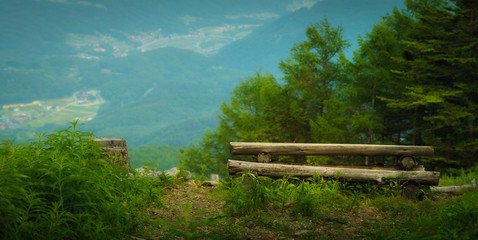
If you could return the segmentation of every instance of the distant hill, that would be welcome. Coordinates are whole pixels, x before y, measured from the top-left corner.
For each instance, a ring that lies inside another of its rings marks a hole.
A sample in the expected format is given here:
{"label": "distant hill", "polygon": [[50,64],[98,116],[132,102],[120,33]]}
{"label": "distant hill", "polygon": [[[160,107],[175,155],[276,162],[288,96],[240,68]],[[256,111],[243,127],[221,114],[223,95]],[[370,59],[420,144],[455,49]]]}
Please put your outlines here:
{"label": "distant hill", "polygon": [[146,166],[153,168],[156,168],[161,171],[164,171],[180,165],[178,158],[180,152],[180,148],[176,147],[161,145],[155,146],[144,146],[136,148],[128,148],[128,152],[130,159],[130,163],[131,167],[136,168]]}
{"label": "distant hill", "polygon": [[288,57],[290,48],[296,43],[305,39],[305,29],[312,24],[318,23],[326,17],[331,24],[336,26],[340,24],[344,30],[344,38],[350,41],[352,45],[346,52],[347,56],[352,56],[352,51],[357,48],[356,40],[359,34],[363,36],[372,29],[372,26],[376,23],[388,12],[392,11],[394,7],[403,8],[403,1],[399,0],[330,0],[317,2],[312,8],[303,8],[299,10],[288,14],[274,21],[259,28],[245,38],[230,44],[222,49],[214,58],[225,66],[248,70],[254,69],[257,70],[262,66],[264,71],[278,72],[278,65],[281,59],[285,60]]}

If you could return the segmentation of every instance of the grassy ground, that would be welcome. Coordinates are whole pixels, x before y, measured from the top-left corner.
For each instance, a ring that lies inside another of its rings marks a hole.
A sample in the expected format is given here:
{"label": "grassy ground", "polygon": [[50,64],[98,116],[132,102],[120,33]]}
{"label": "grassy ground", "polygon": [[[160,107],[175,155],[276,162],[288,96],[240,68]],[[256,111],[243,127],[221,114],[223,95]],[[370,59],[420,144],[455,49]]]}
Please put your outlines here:
{"label": "grassy ground", "polygon": [[162,239],[172,232],[170,236],[174,239],[191,239],[205,235],[217,239],[298,239],[321,235],[333,239],[350,239],[360,234],[360,226],[369,223],[376,223],[386,216],[376,208],[367,206],[345,212],[339,211],[329,216],[323,216],[323,219],[312,219],[304,217],[289,217],[291,210],[275,211],[266,208],[245,216],[236,216],[228,217],[222,213],[222,208],[225,204],[225,200],[220,200],[220,189],[208,187],[202,187],[192,183],[187,183],[176,185],[167,190],[163,196],[164,208],[150,210],[151,216],[159,222],[163,222],[161,230],[153,236],[149,236],[148,239]]}
{"label": "grassy ground", "polygon": [[[474,239],[478,234],[478,203],[469,203],[477,199],[477,193],[471,193],[472,199],[464,201],[459,197],[428,193],[423,201],[411,201],[402,199],[397,192],[382,191],[378,194],[367,194],[356,192],[351,186],[347,190],[338,186],[334,187],[328,183],[308,183],[298,182],[281,189],[282,181],[271,181],[262,179],[260,183],[268,186],[258,191],[253,184],[222,183],[219,187],[203,186],[197,181],[172,185],[164,190],[162,198],[163,207],[147,209],[152,221],[138,238],[143,239],[423,239],[423,237],[431,239]],[[463,214],[469,224],[458,228],[451,215]],[[265,194],[259,201],[250,205],[244,203],[258,195]],[[441,225],[441,230],[431,231],[429,224],[436,227]],[[271,196],[282,192],[288,196]],[[442,224],[446,219],[450,219],[450,224]],[[457,210],[452,207],[457,207],[462,210]],[[231,211],[235,207],[239,208]]]}

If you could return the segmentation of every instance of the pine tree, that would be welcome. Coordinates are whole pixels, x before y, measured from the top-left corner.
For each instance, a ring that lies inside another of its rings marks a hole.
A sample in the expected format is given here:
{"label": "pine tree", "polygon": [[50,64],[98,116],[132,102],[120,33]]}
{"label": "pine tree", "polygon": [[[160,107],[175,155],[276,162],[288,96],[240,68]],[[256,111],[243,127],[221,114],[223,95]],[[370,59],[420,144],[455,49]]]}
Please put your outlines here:
{"label": "pine tree", "polygon": [[286,91],[290,104],[293,120],[300,126],[294,134],[296,136],[293,140],[299,142],[323,142],[328,140],[323,132],[331,129],[334,125],[327,118],[327,110],[335,110],[327,107],[327,103],[336,104],[332,102],[334,92],[334,88],[340,79],[341,70],[338,63],[338,59],[343,50],[350,45],[343,38],[343,29],[339,26],[335,28],[330,25],[326,18],[319,23],[311,26],[306,30],[307,40],[301,42],[295,45],[291,50],[291,56],[285,61],[281,61],[279,66],[285,76],[284,79]]}
{"label": "pine tree", "polygon": [[418,1],[408,0],[406,4],[410,18],[413,22],[409,35],[401,41],[404,54],[395,60],[399,65],[395,72],[399,74],[400,80],[406,84],[406,91],[396,99],[388,99],[389,106],[414,111],[413,144],[427,144],[435,146],[442,161],[446,165],[470,167],[478,156],[477,123],[478,60],[478,3],[474,1],[450,1],[440,0]]}

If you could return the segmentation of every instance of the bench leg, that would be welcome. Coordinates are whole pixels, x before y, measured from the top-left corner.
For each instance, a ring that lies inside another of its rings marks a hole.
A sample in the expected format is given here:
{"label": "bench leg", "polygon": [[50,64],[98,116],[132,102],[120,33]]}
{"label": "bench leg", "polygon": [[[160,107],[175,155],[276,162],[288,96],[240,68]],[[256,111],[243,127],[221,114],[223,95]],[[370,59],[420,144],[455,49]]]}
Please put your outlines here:
{"label": "bench leg", "polygon": [[405,199],[416,201],[420,201],[423,200],[424,194],[424,193],[421,189],[420,183],[419,185],[418,183],[411,181],[409,181],[402,184],[402,192],[401,196]]}

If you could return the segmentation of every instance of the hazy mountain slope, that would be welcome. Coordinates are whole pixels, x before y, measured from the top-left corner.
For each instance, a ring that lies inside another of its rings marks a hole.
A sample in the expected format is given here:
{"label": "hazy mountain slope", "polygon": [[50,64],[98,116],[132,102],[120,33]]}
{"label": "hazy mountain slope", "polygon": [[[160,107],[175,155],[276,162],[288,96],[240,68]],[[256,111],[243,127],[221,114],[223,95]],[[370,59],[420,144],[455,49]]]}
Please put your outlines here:
{"label": "hazy mountain slope", "polygon": [[[36,55],[8,54],[4,55],[0,54],[0,82],[2,87],[0,87],[0,105],[16,103],[29,102],[40,99],[61,98],[72,95],[72,93],[78,90],[82,87],[90,86],[81,81],[81,76],[87,74],[87,72],[99,72],[100,69],[97,61],[90,61],[68,55]],[[88,71],[79,73],[80,68]]]}
{"label": "hazy mountain slope", "polygon": [[363,35],[372,28],[373,24],[377,23],[388,11],[392,11],[395,6],[402,6],[402,0],[327,0],[316,3],[312,8],[302,8],[256,30],[245,38],[230,44],[223,49],[214,57],[225,66],[238,68],[247,70],[254,69],[258,70],[262,66],[264,71],[270,71],[277,73],[277,66],[281,59],[285,59],[289,55],[289,51],[292,46],[305,38],[305,29],[312,24],[317,23],[327,17],[330,23],[335,26],[341,24],[344,30],[344,38],[350,41],[352,45],[347,54],[350,56],[352,51],[357,48],[356,41],[358,34]]}
{"label": "hazy mountain slope", "polygon": [[[191,140],[196,139],[201,135],[206,127],[214,127],[216,121],[209,117],[216,114],[221,103],[227,100],[232,89],[239,81],[243,73],[238,71],[218,68],[215,63],[204,56],[190,51],[169,48],[167,49],[160,49],[119,59],[111,59],[101,64],[104,72],[94,75],[98,78],[93,81],[97,84],[103,95],[108,101],[100,110],[97,117],[92,121],[87,123],[87,126],[100,135],[112,135],[121,133],[132,145],[141,145],[147,143],[152,143],[152,139],[167,135],[169,139],[160,139],[158,143],[180,146],[187,145]],[[195,122],[196,129],[178,126],[189,124]],[[172,132],[168,129],[173,126],[176,130]]]}

